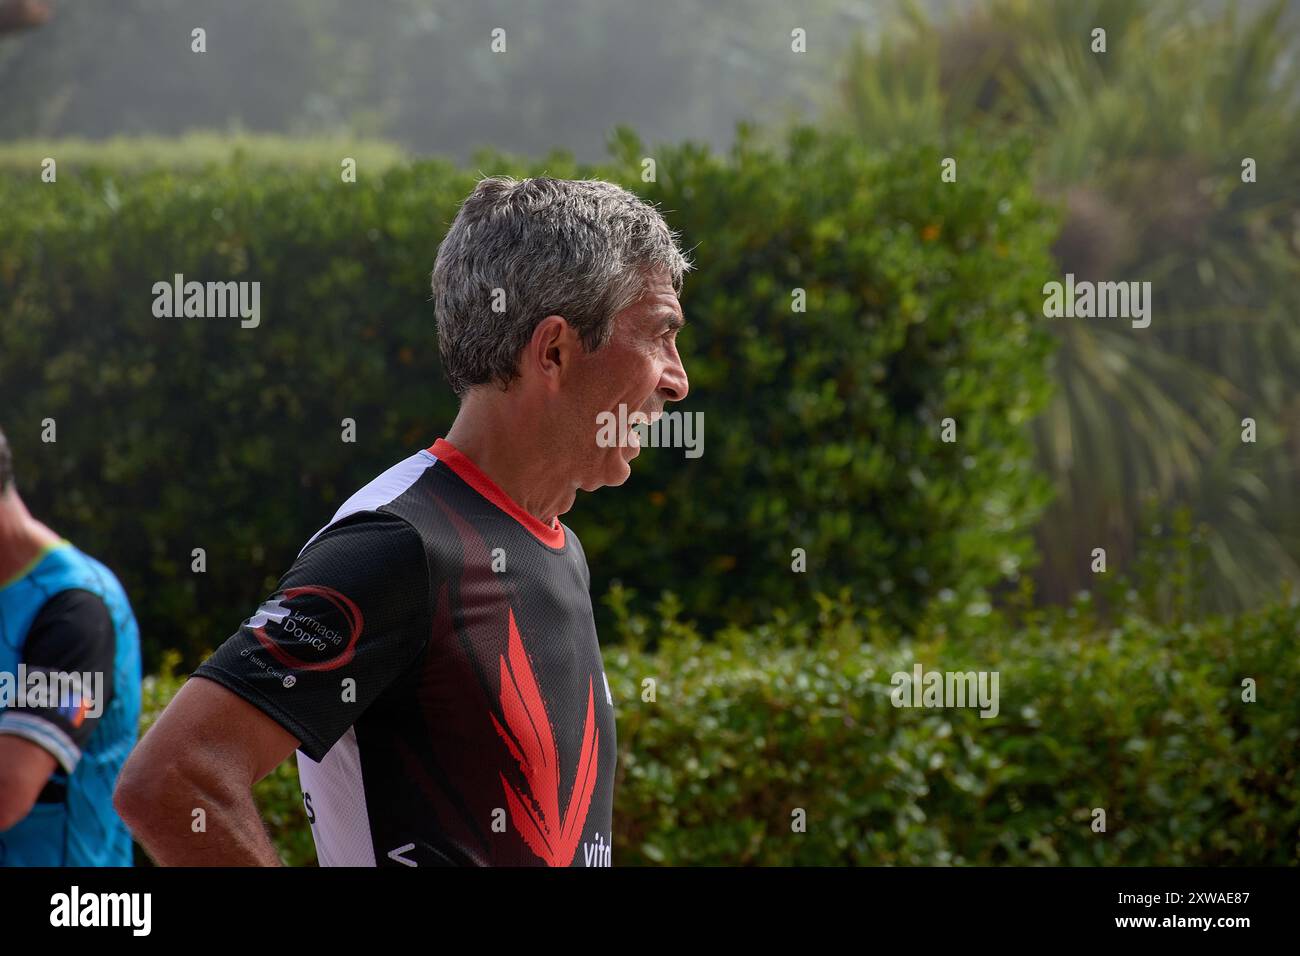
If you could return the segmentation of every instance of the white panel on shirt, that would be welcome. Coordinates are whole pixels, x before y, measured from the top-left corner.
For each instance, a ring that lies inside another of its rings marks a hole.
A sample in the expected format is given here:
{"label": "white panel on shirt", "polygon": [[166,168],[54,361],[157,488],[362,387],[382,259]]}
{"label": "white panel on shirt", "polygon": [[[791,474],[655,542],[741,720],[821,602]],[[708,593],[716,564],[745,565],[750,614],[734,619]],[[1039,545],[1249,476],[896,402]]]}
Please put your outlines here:
{"label": "white panel on shirt", "polygon": [[318,764],[299,750],[297,760],[301,789],[310,796],[312,814],[315,818],[312,829],[319,866],[375,867],[376,863],[363,782],[360,755],[354,728],[349,728]]}
{"label": "white panel on shirt", "polygon": [[355,493],[341,506],[327,525],[318,530],[304,546],[300,554],[323,532],[346,517],[359,512],[372,511],[395,500],[416,482],[428,467],[436,463],[437,458],[425,449],[415,454],[389,468]]}

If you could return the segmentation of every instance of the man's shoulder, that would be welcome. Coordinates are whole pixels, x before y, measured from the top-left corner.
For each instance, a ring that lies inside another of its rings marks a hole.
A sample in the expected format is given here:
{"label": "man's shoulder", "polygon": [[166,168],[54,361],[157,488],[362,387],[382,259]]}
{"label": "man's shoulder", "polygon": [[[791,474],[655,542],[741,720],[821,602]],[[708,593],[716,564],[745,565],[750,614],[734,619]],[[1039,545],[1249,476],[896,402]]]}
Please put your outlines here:
{"label": "man's shoulder", "polygon": [[106,611],[116,618],[120,614],[131,618],[131,609],[124,587],[110,568],[66,539],[61,539],[29,573],[29,579],[37,592],[42,595],[42,612],[53,603],[52,611],[77,604],[82,611],[93,610],[97,604],[103,604]]}
{"label": "man's shoulder", "polygon": [[295,566],[305,563],[340,562],[349,567],[368,564],[381,566],[391,562],[406,563],[411,556],[424,551],[423,537],[407,518],[383,505],[374,509],[355,511],[333,520],[312,536],[300,551]]}
{"label": "man's shoulder", "polygon": [[86,624],[103,625],[112,625],[109,609],[102,595],[83,586],[75,584],[57,591],[42,605],[33,621],[32,630],[42,624],[57,620],[62,621],[74,621]]}
{"label": "man's shoulder", "polygon": [[558,522],[564,531],[566,544],[571,547],[584,564],[586,563],[585,551],[579,537],[570,525],[562,521]]}
{"label": "man's shoulder", "polygon": [[94,586],[86,588],[97,594],[111,604],[117,604],[121,613],[133,616],[126,590],[114,571],[97,558],[85,552],[74,545],[69,549],[90,573]]}
{"label": "man's shoulder", "polygon": [[112,668],[117,637],[110,610],[101,594],[81,586],[75,585],[60,589],[41,605],[23,638],[23,657],[29,663],[36,662],[53,667],[64,664],[77,665],[91,659]]}
{"label": "man's shoulder", "polygon": [[589,592],[591,585],[591,575],[584,548],[578,535],[567,524],[560,522],[565,534],[565,540],[567,548],[573,556],[582,573],[585,584]]}
{"label": "man's shoulder", "polygon": [[307,541],[300,554],[304,553],[321,538],[342,528],[374,528],[383,531],[391,530],[394,521],[400,521],[407,525],[412,533],[418,533],[408,520],[393,507],[403,496],[408,494],[436,462],[435,458],[424,449],[393,464],[353,493],[336,511],[332,518]]}

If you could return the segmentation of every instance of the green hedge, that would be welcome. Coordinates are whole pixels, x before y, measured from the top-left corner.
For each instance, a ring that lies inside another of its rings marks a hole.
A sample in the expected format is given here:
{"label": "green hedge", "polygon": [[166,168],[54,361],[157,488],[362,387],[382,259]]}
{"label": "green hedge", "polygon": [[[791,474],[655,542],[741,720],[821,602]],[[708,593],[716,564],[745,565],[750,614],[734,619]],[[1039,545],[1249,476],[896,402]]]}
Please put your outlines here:
{"label": "green hedge", "polygon": [[[1300,862],[1300,661],[1295,652],[1300,606],[1293,600],[1241,616],[1174,625],[1156,624],[1132,598],[1117,608],[1117,624],[1104,624],[1087,598],[1068,609],[1029,613],[1013,628],[996,612],[971,627],[969,615],[927,618],[916,637],[902,641],[878,617],[823,599],[818,622],[728,630],[704,641],[669,599],[650,620],[624,608],[613,593],[623,643],[605,650],[605,664],[616,705],[619,747],[613,843],[616,864],[1295,865]],[[989,720],[968,709],[902,709],[892,706],[890,676],[919,662],[928,670],[998,671],[1001,713]],[[258,799],[286,863],[309,863],[315,858],[292,763],[286,763],[257,787]],[[146,726],[180,684],[166,674],[153,680],[146,696]],[[1258,702],[1243,703],[1241,681],[1250,676],[1258,683]],[[1094,832],[1092,810],[1106,810],[1106,832]],[[793,832],[792,813],[806,811],[806,832]]]}
{"label": "green hedge", "polygon": [[[1140,614],[1127,614],[1117,626],[1101,626],[1086,603],[1015,630],[991,628],[980,637],[956,638],[937,627],[898,645],[887,631],[863,625],[842,608],[829,610],[810,647],[791,647],[788,629],[763,629],[711,644],[686,635],[663,643],[657,655],[613,651],[606,659],[620,710],[621,775],[614,842],[619,863],[1146,865],[1297,864],[1300,860],[1300,662],[1293,650],[1300,612],[1294,603],[1196,625],[1158,626]],[[890,702],[890,674],[911,671],[917,661],[927,670],[999,671],[1002,712],[992,720],[966,709],[898,709]],[[645,676],[659,675],[658,704],[641,704],[636,688]],[[1241,681],[1250,676],[1259,684],[1259,702],[1243,703]],[[791,832],[793,809],[806,809],[807,833]],[[1092,832],[1093,808],[1106,810],[1106,833]]]}
{"label": "green hedge", "polygon": [[[687,460],[680,450],[648,449],[625,487],[582,498],[567,519],[585,542],[597,599],[614,583],[678,593],[687,613],[707,626],[764,621],[779,609],[815,614],[813,594],[853,586],[857,600],[906,625],[940,593],[979,609],[986,589],[1017,575],[1031,557],[1029,528],[1045,497],[1044,483],[1032,474],[1024,424],[1046,399],[1049,339],[1039,318],[1054,218],[1034,200],[1025,178],[1026,144],[967,143],[959,149],[959,182],[940,182],[940,154],[920,146],[889,153],[803,128],[779,148],[761,147],[748,129],[726,157],[690,143],[651,151],[622,130],[606,167],[579,166],[562,153],[531,163],[486,153],[467,171],[439,162],[360,167],[357,184],[342,183],[335,164],[279,167],[245,157],[184,172],[79,165],[44,185],[36,168],[0,170],[0,382],[3,418],[25,494],[36,513],[116,569],[134,599],[151,667],[165,648],[181,648],[187,665],[232,630],[276,583],[303,543],[359,484],[448,429],[456,408],[439,370],[428,281],[439,239],[481,172],[613,179],[660,203],[699,263],[682,296],[689,322],[680,343],[693,386],[683,410],[705,412],[705,454]],[[189,279],[261,281],[263,318],[257,329],[240,329],[238,320],[154,318],[152,286],[176,273]],[[642,155],[657,159],[657,183],[641,183]],[[940,442],[940,421],[956,419],[957,443]],[[45,418],[57,421],[57,445],[39,441]],[[807,573],[791,573],[792,549],[806,549]],[[340,441],[344,417],[358,425],[355,445]],[[206,549],[207,573],[190,570],[194,548]],[[794,288],[807,290],[807,312],[791,311]]]}
{"label": "green hedge", "polygon": [[384,169],[407,160],[406,152],[397,144],[377,139],[359,143],[346,138],[302,137],[241,131],[219,132],[196,130],[179,136],[135,135],[93,140],[79,138],[23,139],[0,142],[0,170],[19,181],[28,180],[47,157],[55,159],[59,173],[108,168],[120,174],[152,169],[197,173],[216,164],[236,162],[252,167],[313,169],[333,172],[339,169],[343,157],[352,157],[364,170]]}

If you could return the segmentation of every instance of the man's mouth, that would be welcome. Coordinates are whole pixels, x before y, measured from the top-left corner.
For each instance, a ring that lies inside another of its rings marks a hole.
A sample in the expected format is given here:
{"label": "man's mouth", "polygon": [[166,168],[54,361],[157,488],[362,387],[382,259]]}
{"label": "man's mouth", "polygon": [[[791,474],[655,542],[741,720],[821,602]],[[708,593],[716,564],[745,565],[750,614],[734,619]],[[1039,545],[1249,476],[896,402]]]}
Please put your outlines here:
{"label": "man's mouth", "polygon": [[624,458],[628,461],[638,456],[641,449],[644,445],[644,438],[639,429],[652,425],[660,419],[663,413],[662,408],[656,409],[639,409],[627,411],[625,405],[620,407],[617,415],[625,423],[625,427],[620,446],[631,451]]}

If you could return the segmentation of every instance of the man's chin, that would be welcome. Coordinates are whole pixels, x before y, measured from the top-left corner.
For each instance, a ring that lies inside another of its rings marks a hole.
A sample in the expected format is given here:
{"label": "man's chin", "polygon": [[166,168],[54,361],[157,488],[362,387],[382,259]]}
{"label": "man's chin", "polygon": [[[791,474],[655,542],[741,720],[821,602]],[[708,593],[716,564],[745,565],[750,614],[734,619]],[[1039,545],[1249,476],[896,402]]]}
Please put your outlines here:
{"label": "man's chin", "polygon": [[631,458],[625,458],[620,455],[610,480],[605,482],[606,486],[616,487],[625,483],[631,475]]}
{"label": "man's chin", "polygon": [[609,487],[619,487],[627,481],[631,473],[631,460],[639,453],[638,449],[632,448],[630,456],[625,457],[623,450],[619,451],[616,461],[612,462],[610,469],[603,484]]}
{"label": "man's chin", "polygon": [[590,493],[604,487],[616,487],[625,483],[631,475],[630,461],[620,455],[617,460],[610,463],[600,476],[581,483],[580,490]]}

